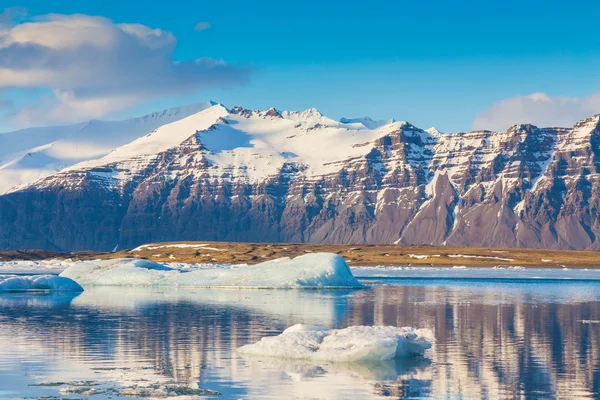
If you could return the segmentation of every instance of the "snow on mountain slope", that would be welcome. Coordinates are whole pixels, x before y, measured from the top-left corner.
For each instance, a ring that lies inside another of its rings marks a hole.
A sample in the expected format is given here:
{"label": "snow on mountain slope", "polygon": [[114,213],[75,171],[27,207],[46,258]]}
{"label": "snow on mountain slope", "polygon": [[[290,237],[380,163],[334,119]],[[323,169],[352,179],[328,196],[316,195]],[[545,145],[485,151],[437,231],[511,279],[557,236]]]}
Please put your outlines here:
{"label": "snow on mountain slope", "polygon": [[[401,122],[391,123],[375,129],[369,129],[363,125],[355,122],[345,123],[324,117],[318,111],[313,109],[300,113],[292,112],[278,113],[272,109],[262,112],[253,112],[249,114],[236,114],[235,110],[214,130],[200,133],[198,140],[213,152],[207,158],[215,165],[230,169],[246,169],[249,182],[254,182],[276,173],[284,163],[293,163],[301,165],[306,168],[305,173],[310,177],[321,176],[338,171],[343,166],[339,162],[366,155],[371,149],[367,144],[405,124]],[[238,142],[216,148],[211,146],[215,137],[226,137]]]}
{"label": "snow on mountain slope", "polygon": [[33,128],[0,134],[0,195],[13,187],[32,182],[80,162],[99,158],[105,156],[113,150],[165,124],[179,120],[213,105],[215,103],[202,103],[169,109],[153,113],[137,118],[119,121],[100,121],[96,120],[67,126]]}
{"label": "snow on mountain slope", "polygon": [[125,170],[126,174],[113,174],[112,178],[125,179],[151,164],[157,155],[177,146],[196,134],[197,139],[206,150],[205,158],[212,164],[208,172],[217,179],[229,174],[247,182],[258,182],[276,174],[286,162],[302,166],[310,178],[338,172],[345,160],[364,156],[372,149],[367,145],[372,141],[404,126],[408,126],[407,122],[375,122],[368,118],[338,121],[325,117],[315,108],[301,112],[279,112],[273,108],[263,111],[251,111],[237,107],[231,110],[215,102],[211,107],[156,129],[146,135],[115,149],[104,157],[71,165],[66,171],[87,170],[100,167],[118,164],[117,170]]}
{"label": "snow on mountain slope", "polygon": [[366,129],[374,129],[397,122],[393,119],[375,121],[369,117],[364,117],[362,118],[340,118],[340,122],[347,125],[350,124],[359,124],[363,125]]}
{"label": "snow on mountain slope", "polygon": [[74,165],[71,169],[89,168],[104,165],[146,155],[156,154],[164,151],[179,144],[191,136],[198,131],[207,129],[214,124],[221,118],[227,115],[228,111],[221,104],[211,103],[211,106],[178,120],[161,126],[144,136],[137,138],[131,142],[115,149],[107,155],[98,159]]}

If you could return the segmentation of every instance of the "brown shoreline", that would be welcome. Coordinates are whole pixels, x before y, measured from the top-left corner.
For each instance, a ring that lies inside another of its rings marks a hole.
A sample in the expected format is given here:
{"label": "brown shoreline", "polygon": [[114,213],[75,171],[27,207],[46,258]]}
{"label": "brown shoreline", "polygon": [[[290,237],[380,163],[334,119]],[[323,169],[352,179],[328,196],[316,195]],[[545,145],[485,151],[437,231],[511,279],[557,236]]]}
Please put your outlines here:
{"label": "brown shoreline", "polygon": [[303,254],[317,252],[330,252],[340,254],[350,265],[359,266],[376,265],[399,266],[468,266],[476,267],[514,266],[556,268],[600,268],[600,251],[573,251],[569,250],[489,248],[433,246],[375,245],[339,245],[317,244],[265,243],[208,242],[189,242],[171,242],[147,244],[137,249],[108,253],[86,251],[86,252],[65,253],[39,250],[22,250],[0,251],[0,261],[23,260],[39,260],[55,258],[66,259],[106,259],[131,257],[142,258],[163,262],[210,263],[244,263],[253,264],[281,257],[295,257]]}

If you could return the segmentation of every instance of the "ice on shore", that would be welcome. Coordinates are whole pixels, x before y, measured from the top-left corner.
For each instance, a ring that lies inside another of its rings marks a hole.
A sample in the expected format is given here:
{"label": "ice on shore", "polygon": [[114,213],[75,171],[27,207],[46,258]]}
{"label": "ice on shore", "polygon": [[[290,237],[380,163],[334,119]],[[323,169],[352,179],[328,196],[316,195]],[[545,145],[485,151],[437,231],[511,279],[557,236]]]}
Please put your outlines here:
{"label": "ice on shore", "polygon": [[358,287],[362,286],[352,274],[344,259],[337,254],[325,253],[311,253],[291,259],[286,257],[254,265],[224,266],[207,266],[187,270],[177,269],[147,260],[139,259],[121,259],[80,262],[62,272],[59,276],[73,279],[83,286],[152,286],[203,287],[242,287],[265,288],[307,288]]}
{"label": "ice on shore", "polygon": [[4,261],[0,260],[0,274],[4,274],[8,275],[15,274],[28,274],[32,275],[37,274],[41,275],[48,274],[57,274],[72,265],[74,261],[68,260],[61,260],[51,259],[49,260],[32,261],[20,260]]}
{"label": "ice on shore", "polygon": [[42,291],[50,290],[55,291],[65,291],[80,292],[84,290],[80,285],[71,279],[54,275],[28,276],[0,276],[0,292]]}
{"label": "ice on shore", "polygon": [[408,327],[401,328],[389,326],[354,326],[339,330],[316,326],[298,324],[286,329],[281,335],[263,338],[259,342],[241,347],[237,352],[247,355],[302,360],[343,362],[382,361],[421,355],[431,347],[434,338],[431,330]]}

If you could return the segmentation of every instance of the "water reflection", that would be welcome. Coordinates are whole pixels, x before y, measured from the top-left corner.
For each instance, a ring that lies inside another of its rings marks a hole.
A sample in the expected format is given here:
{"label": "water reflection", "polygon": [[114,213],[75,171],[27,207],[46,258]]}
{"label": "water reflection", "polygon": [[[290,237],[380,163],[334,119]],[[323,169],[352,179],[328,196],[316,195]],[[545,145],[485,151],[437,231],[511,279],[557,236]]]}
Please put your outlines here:
{"label": "water reflection", "polygon": [[[400,387],[405,391],[414,391],[420,393],[428,391],[431,384],[431,375],[425,370],[432,364],[429,359],[398,360],[368,364],[362,363],[324,363],[263,358],[246,358],[247,364],[252,371],[252,383],[248,392],[249,398],[273,398],[344,399],[353,398],[360,399],[385,397],[387,388],[394,387],[390,392],[398,393]],[[274,380],[273,376],[280,376],[279,380]]]}
{"label": "water reflection", "polygon": [[[592,323],[600,320],[600,284],[579,283],[509,283],[481,282],[471,285],[448,282],[412,282],[406,286],[382,285],[359,291],[169,290],[97,288],[78,295],[54,295],[5,294],[0,296],[0,398],[57,395],[57,388],[28,386],[44,382],[90,380],[124,386],[146,382],[198,383],[200,387],[219,391],[227,398],[437,398],[450,396],[464,398],[600,398],[600,324]],[[337,327],[356,325],[389,325],[428,327],[433,329],[437,339],[426,359],[402,361],[371,365],[297,362],[271,359],[242,358],[234,352],[236,348],[265,336],[277,334],[287,327],[299,322]]]}

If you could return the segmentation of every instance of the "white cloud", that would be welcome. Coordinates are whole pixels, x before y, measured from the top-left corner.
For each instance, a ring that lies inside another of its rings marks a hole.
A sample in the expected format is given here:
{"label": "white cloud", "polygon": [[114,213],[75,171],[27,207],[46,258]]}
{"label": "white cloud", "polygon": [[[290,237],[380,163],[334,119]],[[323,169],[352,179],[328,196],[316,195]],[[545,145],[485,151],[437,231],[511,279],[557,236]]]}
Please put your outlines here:
{"label": "white cloud", "polygon": [[208,22],[203,21],[198,23],[194,26],[195,31],[203,31],[208,29],[211,28],[211,24]]}
{"label": "white cloud", "polygon": [[172,33],[138,24],[116,24],[107,18],[82,15],[57,15],[53,14],[14,26],[0,23],[0,88],[48,88],[53,96],[18,109],[11,115],[13,120],[22,125],[72,122],[90,118],[100,118],[114,112],[157,97],[185,94],[216,87],[227,87],[243,83],[248,79],[250,72],[247,67],[229,65],[221,61],[201,58],[194,60],[174,62],[172,57],[176,44],[176,39]]}
{"label": "white cloud", "polygon": [[472,124],[472,128],[476,130],[505,130],[511,125],[523,123],[529,123],[541,127],[570,127],[579,120],[584,119],[600,112],[600,93],[595,93],[586,97],[549,96],[544,93],[539,92],[524,96],[517,96],[500,101],[478,115]]}

